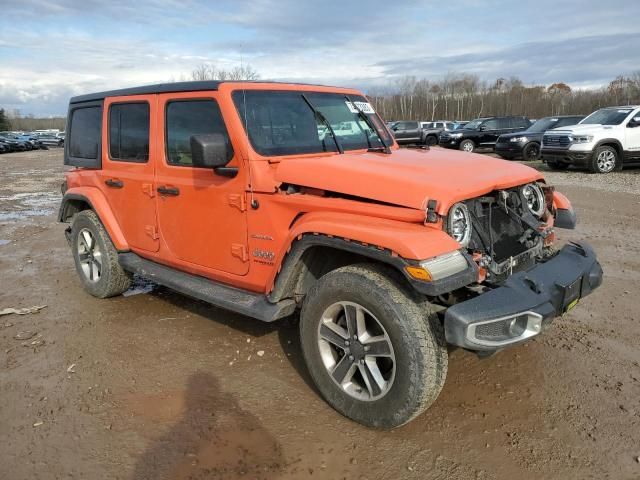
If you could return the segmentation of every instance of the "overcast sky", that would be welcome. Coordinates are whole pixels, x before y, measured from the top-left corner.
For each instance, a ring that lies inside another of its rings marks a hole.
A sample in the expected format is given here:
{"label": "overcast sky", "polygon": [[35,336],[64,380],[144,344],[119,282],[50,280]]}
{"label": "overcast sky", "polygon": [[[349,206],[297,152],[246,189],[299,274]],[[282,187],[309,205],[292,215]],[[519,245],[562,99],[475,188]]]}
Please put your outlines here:
{"label": "overcast sky", "polygon": [[506,0],[409,1],[299,0],[221,0],[208,2],[199,0],[31,0],[3,1],[0,13],[0,107],[41,115],[65,113],[70,95],[189,77],[196,65],[210,62],[221,68],[231,68],[243,62],[252,65],[264,79],[293,80],[360,87],[366,90],[406,75],[437,79],[449,72],[470,72],[490,81],[502,77],[518,76],[527,84],[549,84],[560,80],[580,88],[593,88],[608,83],[614,76],[640,70],[640,0],[538,0],[522,5]]}

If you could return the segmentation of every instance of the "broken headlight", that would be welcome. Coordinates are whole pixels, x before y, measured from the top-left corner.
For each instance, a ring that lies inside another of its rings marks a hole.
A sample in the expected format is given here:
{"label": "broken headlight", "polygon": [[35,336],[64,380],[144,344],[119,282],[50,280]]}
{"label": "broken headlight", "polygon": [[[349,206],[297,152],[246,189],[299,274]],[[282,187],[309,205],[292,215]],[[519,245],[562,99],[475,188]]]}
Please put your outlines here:
{"label": "broken headlight", "polygon": [[451,208],[447,220],[447,231],[461,246],[466,247],[469,243],[472,233],[472,228],[471,217],[467,206],[463,203],[456,203]]}
{"label": "broken headlight", "polygon": [[543,215],[545,208],[545,204],[544,195],[539,185],[535,184],[527,184],[520,189],[524,198],[525,198],[528,209],[530,210],[532,214],[539,218]]}

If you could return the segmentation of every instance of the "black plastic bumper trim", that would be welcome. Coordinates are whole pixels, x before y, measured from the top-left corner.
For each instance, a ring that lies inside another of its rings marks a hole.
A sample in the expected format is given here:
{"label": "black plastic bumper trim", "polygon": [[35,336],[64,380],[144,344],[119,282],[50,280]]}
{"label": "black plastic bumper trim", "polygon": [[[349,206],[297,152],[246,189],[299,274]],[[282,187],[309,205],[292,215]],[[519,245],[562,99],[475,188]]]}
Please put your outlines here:
{"label": "black plastic bumper trim", "polygon": [[554,222],[554,226],[558,228],[569,229],[575,229],[577,222],[576,212],[572,209],[556,209],[556,214]]}
{"label": "black plastic bumper trim", "polygon": [[[537,313],[543,317],[543,326],[547,325],[554,317],[560,315],[578,299],[587,295],[602,284],[603,271],[592,248],[585,243],[568,244],[553,258],[526,271],[519,272],[509,277],[502,286],[451,307],[445,313],[444,323],[446,339],[449,343],[466,349],[480,351],[489,351],[497,349],[471,342],[467,337],[467,331],[470,324],[511,316],[529,311]],[[522,342],[516,338],[513,344]]]}

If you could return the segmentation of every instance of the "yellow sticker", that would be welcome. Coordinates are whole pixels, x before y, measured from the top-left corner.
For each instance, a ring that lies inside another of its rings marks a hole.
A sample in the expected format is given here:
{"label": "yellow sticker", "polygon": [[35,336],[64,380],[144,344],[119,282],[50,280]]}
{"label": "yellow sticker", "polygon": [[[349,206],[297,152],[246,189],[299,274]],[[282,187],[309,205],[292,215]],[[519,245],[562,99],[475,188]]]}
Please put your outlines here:
{"label": "yellow sticker", "polygon": [[566,308],[565,312],[567,312],[574,308],[578,303],[579,299],[580,298],[577,298],[571,302]]}

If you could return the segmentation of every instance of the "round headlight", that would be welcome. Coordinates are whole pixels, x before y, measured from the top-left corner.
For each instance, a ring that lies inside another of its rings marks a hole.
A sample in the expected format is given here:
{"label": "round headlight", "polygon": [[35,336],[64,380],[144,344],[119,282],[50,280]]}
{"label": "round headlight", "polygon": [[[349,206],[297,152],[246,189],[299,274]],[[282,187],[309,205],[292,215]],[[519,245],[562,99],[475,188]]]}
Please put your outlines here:
{"label": "round headlight", "polygon": [[447,231],[454,239],[464,247],[468,245],[471,238],[472,228],[471,218],[467,206],[463,203],[456,203],[451,207],[447,220]]}
{"label": "round headlight", "polygon": [[536,184],[529,184],[522,187],[522,193],[526,201],[527,206],[532,213],[537,217],[541,217],[545,210],[545,206],[544,195],[541,188]]}

